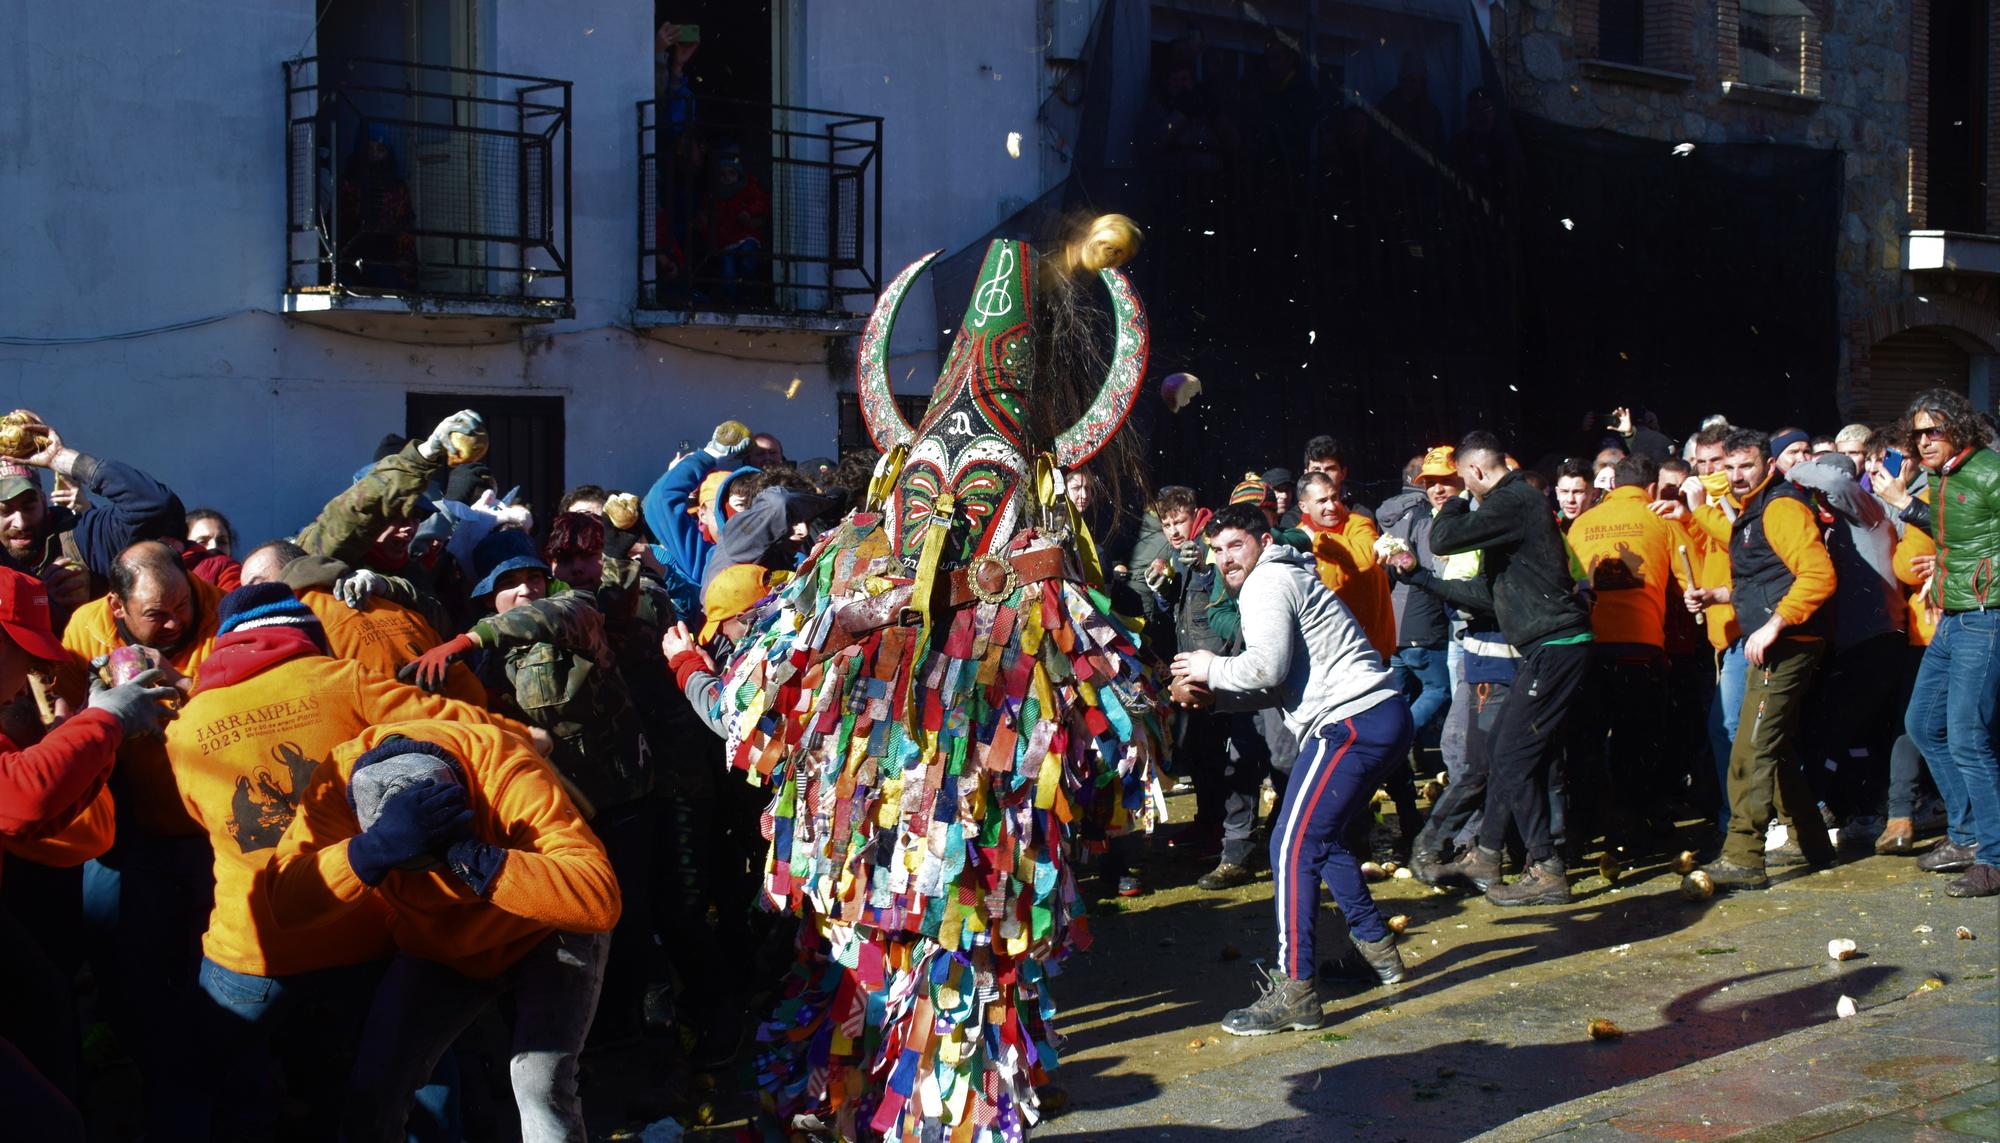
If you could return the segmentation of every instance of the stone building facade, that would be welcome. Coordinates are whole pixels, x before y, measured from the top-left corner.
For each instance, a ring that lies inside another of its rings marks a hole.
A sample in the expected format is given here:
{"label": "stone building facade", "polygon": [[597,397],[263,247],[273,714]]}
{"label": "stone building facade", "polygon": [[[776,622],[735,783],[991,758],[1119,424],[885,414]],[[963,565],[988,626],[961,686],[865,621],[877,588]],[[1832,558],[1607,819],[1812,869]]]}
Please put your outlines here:
{"label": "stone building facade", "polygon": [[1937,383],[1952,384],[1991,410],[2000,389],[2000,114],[2000,14],[1989,0],[1518,0],[1494,12],[1491,40],[1515,108],[1571,127],[1600,128],[1668,143],[1769,142],[1841,152],[1844,186],[1836,255],[1840,340],[1835,398],[1844,418],[1880,423],[1898,413],[1910,392]]}

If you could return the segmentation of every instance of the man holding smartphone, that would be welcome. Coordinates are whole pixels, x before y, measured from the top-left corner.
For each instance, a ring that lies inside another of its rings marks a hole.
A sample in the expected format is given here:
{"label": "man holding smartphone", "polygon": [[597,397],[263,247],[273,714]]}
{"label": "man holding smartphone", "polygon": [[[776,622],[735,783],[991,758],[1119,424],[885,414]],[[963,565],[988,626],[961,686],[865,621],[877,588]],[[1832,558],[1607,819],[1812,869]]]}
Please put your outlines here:
{"label": "man holding smartphone", "polygon": [[2000,760],[1996,757],[1994,732],[2000,721],[2000,540],[2000,461],[1967,398],[1947,389],[1931,389],[1913,400],[1902,422],[1909,448],[1937,484],[1927,507],[1892,479],[1880,491],[1906,522],[1927,531],[1937,543],[1936,565],[1924,603],[1942,613],[1921,665],[1906,714],[1906,728],[1924,754],[1945,798],[1949,822],[1947,839],[1920,859],[1920,869],[1963,873],[1946,887],[1954,898],[2000,895]]}

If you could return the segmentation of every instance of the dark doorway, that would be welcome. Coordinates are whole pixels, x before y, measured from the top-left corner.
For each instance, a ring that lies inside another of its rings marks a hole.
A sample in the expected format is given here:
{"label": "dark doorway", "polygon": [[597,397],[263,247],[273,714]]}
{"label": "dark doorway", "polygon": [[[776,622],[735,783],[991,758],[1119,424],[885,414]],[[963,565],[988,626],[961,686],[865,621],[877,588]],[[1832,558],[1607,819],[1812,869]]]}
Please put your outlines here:
{"label": "dark doorway", "polygon": [[1988,61],[1990,0],[1933,0],[1930,23],[1929,64],[1929,114],[1927,228],[1984,233],[1988,223],[1985,209],[1987,185],[1986,154],[1994,109],[1989,106]]}
{"label": "dark doorway", "polygon": [[764,104],[774,103],[773,20],[769,0],[655,0],[655,28],[666,23],[698,29],[698,45],[685,65],[696,99],[704,96]]}
{"label": "dark doorway", "polygon": [[545,523],[565,488],[565,427],[564,402],[562,397],[516,397],[414,392],[407,395],[406,430],[413,439],[423,439],[443,419],[467,407],[479,412],[487,424],[490,446],[484,462],[489,466],[501,494],[518,485],[520,490],[515,502],[531,506],[538,523]]}

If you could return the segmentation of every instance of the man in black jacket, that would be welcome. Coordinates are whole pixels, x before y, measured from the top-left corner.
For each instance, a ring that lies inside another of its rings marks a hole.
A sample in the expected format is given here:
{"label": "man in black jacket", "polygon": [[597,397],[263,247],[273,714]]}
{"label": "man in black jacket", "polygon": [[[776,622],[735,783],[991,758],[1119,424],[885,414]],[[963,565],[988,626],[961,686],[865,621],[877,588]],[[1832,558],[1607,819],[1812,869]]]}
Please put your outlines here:
{"label": "man in black jacket", "polygon": [[[1447,501],[1433,521],[1430,543],[1440,557],[1480,550],[1501,631],[1521,656],[1517,675],[1493,738],[1486,812],[1477,845],[1467,857],[1465,877],[1488,888],[1487,899],[1497,905],[1557,904],[1570,900],[1564,866],[1551,840],[1548,793],[1551,768],[1562,743],[1564,726],[1587,669],[1592,636],[1588,610],[1576,593],[1563,540],[1543,498],[1518,472],[1508,470],[1504,451],[1492,433],[1473,432],[1460,443],[1455,455],[1457,470],[1469,493],[1480,499],[1477,513],[1463,497]],[[1525,874],[1512,885],[1500,884],[1499,859],[1511,825],[1527,849]]]}

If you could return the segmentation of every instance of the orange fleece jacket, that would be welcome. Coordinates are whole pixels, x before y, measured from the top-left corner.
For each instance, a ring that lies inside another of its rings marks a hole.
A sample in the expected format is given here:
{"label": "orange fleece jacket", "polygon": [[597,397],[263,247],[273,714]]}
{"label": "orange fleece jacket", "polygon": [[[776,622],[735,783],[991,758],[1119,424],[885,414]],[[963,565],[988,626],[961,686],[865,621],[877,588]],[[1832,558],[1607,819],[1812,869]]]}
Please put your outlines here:
{"label": "orange fleece jacket", "polygon": [[[198,822],[187,815],[177,791],[163,742],[155,736],[128,741],[119,750],[118,765],[124,772],[127,812],[133,822],[156,836],[195,836],[203,832]],[[73,654],[57,667],[57,693],[79,709],[88,701],[89,662],[123,644],[109,610],[108,597],[101,597],[82,606],[71,617],[62,635],[62,645]],[[213,650],[217,628],[217,610],[223,593],[209,582],[190,576],[196,611],[194,633],[168,661],[184,675],[196,680],[202,663]]]}
{"label": "orange fleece jacket", "polygon": [[1312,538],[1318,575],[1324,585],[1335,593],[1351,611],[1368,640],[1386,664],[1396,653],[1396,629],[1387,570],[1378,565],[1373,547],[1380,534],[1374,521],[1350,510],[1337,528],[1321,531],[1307,521],[1301,524]]}
{"label": "orange fleece jacket", "polygon": [[[399,948],[477,978],[497,977],[552,931],[605,932],[614,926],[622,909],[619,889],[603,847],[570,800],[552,768],[526,744],[495,727],[423,719],[375,726],[339,747],[317,771],[280,846],[273,872],[272,902],[277,923],[291,928],[323,924],[373,897],[389,905],[391,934]],[[476,838],[508,850],[485,899],[476,895],[446,867],[425,871],[392,870],[373,890],[360,880],[347,861],[347,843],[360,829],[346,792],[355,759],[387,738],[398,735],[441,745],[462,763],[467,777]]]}
{"label": "orange fleece jacket", "polygon": [[[1795,579],[1774,610],[1791,626],[1809,618],[1834,592],[1835,572],[1813,512],[1803,501],[1787,496],[1774,496],[1764,508],[1762,523],[1767,542]],[[1714,505],[1706,505],[1696,512],[1696,521],[1713,542],[1718,540],[1725,550],[1731,538],[1732,522]],[[1773,467],[1765,483],[1781,478]],[[1730,500],[1740,507],[1741,502],[1731,493]]]}
{"label": "orange fleece jacket", "polygon": [[[1718,545],[1702,524],[1697,515],[1689,520],[1690,555],[1695,571],[1696,586],[1707,588],[1728,588],[1732,580],[1725,541]],[[1724,651],[1741,636],[1740,626],[1736,620],[1733,606],[1726,602],[1705,607],[1703,628],[1713,649],[1718,652]]]}
{"label": "orange fleece jacket", "polygon": [[279,976],[378,959],[392,951],[386,910],[372,899],[327,925],[307,930],[281,928],[272,916],[267,872],[307,784],[336,747],[375,724],[431,718],[489,722],[486,711],[379,675],[357,662],[312,655],[286,659],[230,686],[197,691],[167,733],[167,748],[181,797],[189,813],[206,828],[214,853],[215,901],[202,945],[207,957],[234,971],[261,976]]}
{"label": "orange fleece jacket", "polygon": [[1594,639],[1599,643],[1636,644],[1664,648],[1666,596],[1673,572],[1676,545],[1685,542],[1685,532],[1651,512],[1644,487],[1627,486],[1614,489],[1574,521],[1566,538],[1597,596],[1591,615]]}
{"label": "orange fleece jacket", "polygon": [[1915,558],[1936,555],[1936,543],[1918,528],[1907,527],[1896,545],[1892,559],[1893,570],[1900,582],[1910,589],[1907,595],[1910,620],[1908,636],[1911,646],[1928,646],[1935,631],[1937,615],[1928,606],[1922,590],[1925,580],[1917,574],[1914,564]]}
{"label": "orange fleece jacket", "polygon": [[[334,657],[355,661],[387,678],[395,678],[397,671],[443,641],[419,614],[385,599],[371,598],[363,610],[354,610],[323,589],[308,588],[297,594],[320,621]],[[453,662],[447,674],[444,695],[475,706],[486,707],[489,697],[475,674],[462,662]]]}

